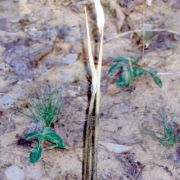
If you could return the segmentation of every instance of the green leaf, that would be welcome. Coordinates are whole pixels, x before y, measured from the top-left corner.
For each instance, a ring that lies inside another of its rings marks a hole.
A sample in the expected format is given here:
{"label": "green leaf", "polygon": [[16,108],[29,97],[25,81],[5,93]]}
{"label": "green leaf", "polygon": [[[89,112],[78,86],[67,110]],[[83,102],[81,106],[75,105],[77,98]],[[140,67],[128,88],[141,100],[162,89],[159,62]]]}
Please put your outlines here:
{"label": "green leaf", "polygon": [[137,68],[133,67],[131,69],[132,78],[135,79],[136,75]]}
{"label": "green leaf", "polygon": [[62,139],[59,135],[54,132],[55,133],[50,133],[46,134],[46,136],[47,140],[51,142],[52,143],[56,144],[57,146],[57,147],[61,148],[65,148],[65,147],[64,143]]}
{"label": "green leaf", "polygon": [[43,133],[39,133],[37,137],[39,141],[41,141],[45,140],[44,134]]}
{"label": "green leaf", "polygon": [[120,75],[119,77],[115,82],[116,86],[119,87],[124,85],[124,81],[123,83],[122,78]]}
{"label": "green leaf", "polygon": [[38,140],[46,140],[52,143],[57,145],[57,147],[61,148],[65,148],[65,146],[62,138],[50,128],[45,128],[43,132],[43,133],[38,136]]}
{"label": "green leaf", "polygon": [[142,68],[146,71],[150,73],[151,77],[152,77],[154,82],[161,88],[162,88],[162,84],[163,85],[161,80],[157,75],[157,71],[155,69],[147,67]]}
{"label": "green leaf", "polygon": [[120,63],[121,62],[127,62],[129,60],[125,57],[117,57],[112,61]]}
{"label": "green leaf", "polygon": [[157,71],[155,69],[148,67],[143,67],[143,70],[151,74],[152,75],[157,75]]}
{"label": "green leaf", "polygon": [[134,56],[131,56],[127,57],[127,60],[133,62],[131,63],[136,64],[138,61],[139,60],[133,57]]}
{"label": "green leaf", "polygon": [[132,67],[129,69],[131,73],[131,80],[134,80],[137,76],[137,68],[136,67]]}
{"label": "green leaf", "polygon": [[136,68],[136,76],[142,76],[144,73],[144,69],[140,67],[141,68]]}
{"label": "green leaf", "polygon": [[41,158],[42,152],[42,148],[40,144],[39,143],[35,143],[35,146],[32,152],[30,152],[30,162],[34,164],[35,163]]}
{"label": "green leaf", "polygon": [[118,57],[113,60],[115,62],[121,63],[124,62],[128,62],[129,61],[133,63],[134,64],[136,64],[138,61],[138,59],[137,59],[132,56],[127,56],[129,57]]}
{"label": "green leaf", "polygon": [[162,88],[162,84],[163,85],[161,80],[158,76],[154,75],[151,74],[152,77],[154,82],[161,88]]}
{"label": "green leaf", "polygon": [[32,137],[36,137],[40,134],[39,133],[34,131],[35,132],[31,132],[26,135],[24,139],[27,140],[31,139]]}
{"label": "green leaf", "polygon": [[124,86],[128,88],[130,86],[132,79],[131,72],[128,68],[128,70],[125,70],[121,75],[122,80],[124,84]]}
{"label": "green leaf", "polygon": [[117,62],[116,64],[114,64],[109,68],[108,72],[109,74],[116,70],[116,69],[120,68],[120,66]]}

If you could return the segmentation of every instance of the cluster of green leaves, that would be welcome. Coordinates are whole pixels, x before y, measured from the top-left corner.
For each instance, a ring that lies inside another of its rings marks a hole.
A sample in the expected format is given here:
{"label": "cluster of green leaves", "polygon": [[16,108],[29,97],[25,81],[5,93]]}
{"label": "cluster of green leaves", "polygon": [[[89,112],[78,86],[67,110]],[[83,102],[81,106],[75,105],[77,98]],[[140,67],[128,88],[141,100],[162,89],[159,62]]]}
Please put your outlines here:
{"label": "cluster of green leaves", "polygon": [[58,148],[65,148],[65,147],[64,143],[61,137],[54,131],[49,127],[45,127],[42,132],[35,132],[37,131],[31,132],[25,136],[25,140],[30,140],[32,138],[36,138],[33,149],[30,153],[30,162],[32,163],[36,163],[41,157],[43,151],[43,147],[44,141],[48,141],[50,144],[47,148],[47,149]]}
{"label": "cluster of green leaves", "polygon": [[173,117],[169,122],[166,115],[162,110],[160,114],[162,121],[162,123],[163,133],[160,134],[159,132],[158,134],[156,133],[146,131],[145,133],[146,135],[150,135],[154,140],[158,141],[161,145],[169,147],[172,147],[178,143],[180,139],[180,134],[178,134],[175,130],[174,126]]}
{"label": "cluster of green leaves", "polygon": [[162,87],[162,82],[160,78],[158,77],[157,72],[155,69],[145,66],[141,66],[139,63],[138,59],[130,56],[128,57],[118,57],[113,60],[114,62],[114,64],[109,68],[108,73],[111,74],[116,72],[116,76],[118,76],[115,82],[117,86],[124,86],[127,88],[129,87],[136,78],[137,77],[142,77],[140,76],[146,77],[150,76],[156,84],[160,87]]}
{"label": "cluster of green leaves", "polygon": [[34,131],[27,134],[24,139],[28,141],[35,138],[35,141],[33,145],[33,149],[30,153],[30,161],[31,163],[35,163],[41,158],[44,147],[44,143],[48,141],[49,146],[45,148],[47,149],[58,148],[63,148],[64,150],[65,146],[63,140],[51,127],[56,118],[60,113],[62,108],[62,100],[59,91],[53,91],[51,87],[47,86],[38,94],[38,99],[36,99],[32,100],[30,109],[30,113],[28,116],[33,122],[38,123],[43,123],[44,127],[41,132]]}

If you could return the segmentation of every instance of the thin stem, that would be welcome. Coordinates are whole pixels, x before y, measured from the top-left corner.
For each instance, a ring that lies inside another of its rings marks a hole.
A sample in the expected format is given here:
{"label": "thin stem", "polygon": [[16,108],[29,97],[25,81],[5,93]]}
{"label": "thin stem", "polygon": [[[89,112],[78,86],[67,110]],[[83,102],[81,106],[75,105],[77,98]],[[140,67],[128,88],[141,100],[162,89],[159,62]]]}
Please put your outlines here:
{"label": "thin stem", "polygon": [[90,178],[91,174],[92,162],[92,138],[93,134],[92,129],[92,120],[93,122],[92,115],[94,107],[95,99],[96,94],[97,74],[94,62],[94,59],[92,53],[91,41],[90,36],[90,32],[88,23],[88,19],[86,7],[85,8],[86,25],[87,35],[88,53],[89,60],[91,72],[92,74],[92,91],[93,91],[90,102],[88,114],[86,128],[85,139],[84,152],[85,150],[84,159],[84,167],[83,180],[91,179]]}
{"label": "thin stem", "polygon": [[85,145],[84,149],[85,147],[84,163],[84,170],[85,170],[83,179],[86,180],[87,180],[87,179],[90,175],[92,163],[91,158],[92,160],[92,134],[93,136],[92,131],[92,127],[91,127],[93,123],[92,115],[95,101],[95,97],[96,93],[94,90],[93,93],[91,97],[89,108],[87,121],[86,128],[85,141]]}
{"label": "thin stem", "polygon": [[143,7],[143,11],[142,24],[143,25],[142,32],[142,45],[143,43],[142,52],[142,62],[144,59],[145,45],[144,42],[145,31],[144,27],[145,21],[145,14],[144,5]]}
{"label": "thin stem", "polygon": [[161,75],[180,75],[180,72],[159,72],[156,74]]}
{"label": "thin stem", "polygon": [[86,7],[85,8],[85,13],[86,23],[87,37],[88,50],[88,54],[90,66],[91,71],[93,79],[94,77],[95,75],[96,77],[96,70],[94,62],[94,59],[92,53],[91,40],[89,27],[88,22],[88,17]]}
{"label": "thin stem", "polygon": [[131,34],[141,32],[145,31],[143,32],[166,32],[178,35],[180,35],[180,32],[175,31],[168,29],[153,29],[149,30],[141,29],[137,29],[135,30],[129,31],[122,33],[118,34],[115,36],[111,38],[104,41],[104,43],[107,43],[121,37]]}
{"label": "thin stem", "polygon": [[97,171],[98,165],[97,167],[98,157],[98,148],[99,132],[99,122],[100,106],[100,100],[101,92],[100,94],[101,78],[102,61],[103,46],[103,42],[104,30],[103,28],[101,34],[100,46],[99,55],[97,71],[98,71],[98,82],[97,86],[96,103],[96,108],[95,127],[94,138],[93,155],[93,160],[92,164],[93,170],[93,178],[91,179],[96,180],[97,180]]}

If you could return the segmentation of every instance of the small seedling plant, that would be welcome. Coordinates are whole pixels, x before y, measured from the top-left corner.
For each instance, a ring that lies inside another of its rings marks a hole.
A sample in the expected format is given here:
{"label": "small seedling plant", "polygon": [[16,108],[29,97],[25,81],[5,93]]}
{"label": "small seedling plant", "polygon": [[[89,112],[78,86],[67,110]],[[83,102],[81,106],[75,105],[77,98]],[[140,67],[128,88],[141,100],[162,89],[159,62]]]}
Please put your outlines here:
{"label": "small seedling plant", "polygon": [[174,147],[174,145],[176,145],[180,140],[180,134],[176,132],[174,125],[173,119],[172,117],[170,121],[169,122],[166,115],[163,111],[160,113],[162,125],[163,131],[163,133],[158,133],[150,132],[146,131],[145,134],[151,136],[154,140],[158,141],[161,145],[168,147]]}
{"label": "small seedling plant", "polygon": [[114,64],[109,68],[108,72],[109,74],[113,74],[114,73],[116,78],[115,83],[118,87],[123,86],[127,88],[128,88],[137,77],[152,77],[152,78],[156,85],[158,85],[161,89],[162,85],[162,82],[160,78],[159,78],[156,70],[147,66],[143,66],[139,64],[139,60],[131,56],[127,57],[118,57],[113,60]]}
{"label": "small seedling plant", "polygon": [[35,163],[40,160],[43,150],[45,150],[55,148],[60,148],[64,149],[65,145],[62,138],[56,133],[52,127],[52,125],[61,111],[62,107],[62,102],[60,97],[60,93],[57,91],[53,91],[50,87],[46,87],[44,91],[39,95],[38,99],[33,99],[31,103],[30,104],[30,112],[27,116],[34,122],[38,124],[40,122],[43,126],[42,130],[38,131],[33,131],[27,134],[24,138],[24,139],[28,141],[32,139],[36,139],[35,140],[33,144],[33,148],[30,154],[29,159],[30,157],[30,162],[34,164]]}

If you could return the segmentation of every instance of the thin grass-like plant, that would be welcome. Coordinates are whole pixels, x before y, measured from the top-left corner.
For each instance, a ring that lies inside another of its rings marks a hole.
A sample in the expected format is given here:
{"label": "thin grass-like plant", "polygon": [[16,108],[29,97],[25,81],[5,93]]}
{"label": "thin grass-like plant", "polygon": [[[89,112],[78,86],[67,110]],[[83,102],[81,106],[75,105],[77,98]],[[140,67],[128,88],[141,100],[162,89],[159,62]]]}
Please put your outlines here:
{"label": "thin grass-like plant", "polygon": [[52,88],[48,86],[47,86],[44,88],[39,92],[38,93],[38,98],[35,98],[31,99],[29,109],[30,113],[26,115],[34,122],[36,123],[40,122],[44,124],[44,126],[49,127],[50,127],[55,120],[57,116],[61,113],[62,108],[62,104],[61,91],[57,90],[52,90]]}
{"label": "thin grass-like plant", "polygon": [[30,113],[27,115],[33,122],[38,123],[42,123],[43,125],[42,129],[40,131],[34,130],[25,135],[24,139],[27,141],[34,141],[33,144],[32,150],[29,155],[30,162],[34,164],[38,162],[42,156],[43,151],[46,150],[50,149],[57,148],[65,149],[65,145],[63,140],[55,131],[52,127],[52,123],[56,120],[56,118],[60,113],[62,109],[62,103],[61,92],[58,90],[54,90],[49,86],[45,86],[45,88],[42,88],[38,93],[38,97],[31,100],[29,109]]}
{"label": "thin grass-like plant", "polygon": [[[91,179],[96,180],[97,178],[97,166],[98,148],[99,124],[100,104],[100,99],[101,93],[100,95],[101,78],[102,60],[103,46],[104,26],[105,21],[104,16],[104,12],[101,4],[99,0],[94,0],[95,7],[96,11],[97,20],[97,24],[100,36],[99,54],[97,67],[96,68],[95,64],[92,51],[90,33],[88,22],[88,18],[86,8],[85,9],[86,26],[87,32],[87,40],[88,50],[89,62],[92,75],[92,93],[90,102],[89,107],[87,122],[86,130],[85,145],[84,169],[84,173],[83,178],[85,180]],[[94,142],[92,142],[92,135],[93,137],[92,131],[89,131],[90,123],[94,122]],[[95,106],[95,117],[93,116],[93,112]]]}
{"label": "thin grass-like plant", "polygon": [[175,117],[173,116],[169,122],[167,118],[167,117],[164,111],[161,110],[160,114],[162,125],[163,132],[161,133],[155,133],[151,131],[145,131],[144,134],[147,135],[151,136],[154,140],[159,142],[162,145],[168,147],[174,147],[180,140],[180,134],[178,134],[175,130],[173,119]]}

